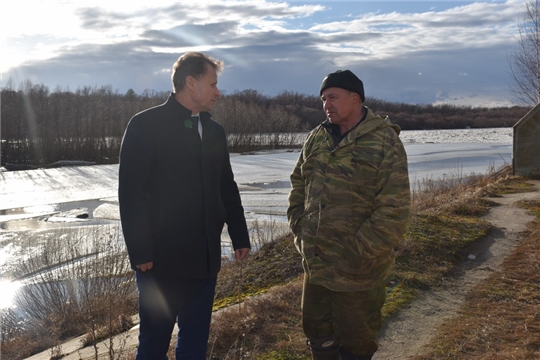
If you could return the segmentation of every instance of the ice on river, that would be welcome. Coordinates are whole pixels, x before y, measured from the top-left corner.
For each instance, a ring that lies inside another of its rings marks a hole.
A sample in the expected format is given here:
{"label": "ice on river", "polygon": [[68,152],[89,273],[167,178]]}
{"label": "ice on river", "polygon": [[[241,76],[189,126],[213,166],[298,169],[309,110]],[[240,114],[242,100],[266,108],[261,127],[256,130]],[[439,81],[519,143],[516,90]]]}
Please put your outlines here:
{"label": "ice on river", "polygon": [[[20,251],[21,233],[34,234],[60,227],[86,226],[98,223],[118,222],[117,193],[118,165],[95,165],[18,171],[0,171],[0,265],[17,262],[17,255]],[[512,145],[512,128],[437,130],[425,131],[402,131],[400,136],[405,145],[408,156],[410,178],[412,183],[425,179],[436,179],[452,176],[464,177],[472,173],[486,173],[489,168],[511,163]],[[247,218],[250,222],[262,220],[284,224],[287,205],[287,195],[290,189],[289,176],[299,156],[299,150],[281,150],[246,154],[231,154],[231,161],[236,180],[239,186]]]}
{"label": "ice on river", "polygon": [[484,128],[482,129],[467,129],[445,130],[416,130],[402,131],[400,137],[405,144],[410,143],[442,144],[451,143],[489,143],[512,144],[513,140],[513,128]]}
{"label": "ice on river", "polygon": [[[53,211],[51,204],[90,200],[116,201],[118,165],[98,165],[8,172],[0,172],[0,210],[2,210],[0,221],[13,220],[24,216],[25,211],[18,211],[14,209],[27,208],[34,214]],[[458,170],[464,175],[473,172],[485,172],[491,164],[511,163],[512,128],[494,128],[489,129],[434,130],[426,131],[402,131],[400,136],[406,147],[408,155],[411,178],[420,179],[437,177]],[[255,153],[248,155],[231,154],[231,160],[236,182],[246,194],[258,189],[260,196],[287,192],[289,175],[299,155],[298,151],[274,151]]]}

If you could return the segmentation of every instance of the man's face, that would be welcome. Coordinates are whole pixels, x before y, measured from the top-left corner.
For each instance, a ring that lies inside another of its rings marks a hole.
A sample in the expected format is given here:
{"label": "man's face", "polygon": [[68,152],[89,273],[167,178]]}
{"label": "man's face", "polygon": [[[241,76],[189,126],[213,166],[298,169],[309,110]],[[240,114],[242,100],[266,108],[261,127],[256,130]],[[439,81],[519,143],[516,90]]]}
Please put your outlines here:
{"label": "man's face", "polygon": [[217,74],[214,68],[210,66],[207,66],[207,70],[205,74],[200,77],[199,79],[194,81],[193,101],[195,105],[196,109],[192,109],[193,112],[196,113],[203,111],[211,111],[217,99],[221,95],[217,87]]}
{"label": "man's face", "polygon": [[358,104],[355,103],[355,96],[356,94],[344,89],[335,87],[331,87],[324,90],[321,96],[321,99],[323,103],[323,109],[331,123],[339,125],[344,125],[350,122],[354,123],[359,120],[355,118],[354,112]]}

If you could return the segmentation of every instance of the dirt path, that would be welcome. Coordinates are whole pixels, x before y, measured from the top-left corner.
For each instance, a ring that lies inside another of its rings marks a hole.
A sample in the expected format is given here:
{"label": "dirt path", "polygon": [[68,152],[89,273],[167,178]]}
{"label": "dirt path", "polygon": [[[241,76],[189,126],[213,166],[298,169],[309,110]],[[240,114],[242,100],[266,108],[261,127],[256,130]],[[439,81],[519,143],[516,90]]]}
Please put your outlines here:
{"label": "dirt path", "polygon": [[472,290],[474,286],[485,279],[491,273],[498,270],[504,259],[509,256],[520,240],[520,234],[527,229],[527,224],[534,219],[526,211],[513,205],[516,201],[528,199],[540,198],[540,181],[528,181],[535,186],[531,192],[505,195],[503,197],[489,199],[501,204],[493,209],[483,218],[493,226],[487,236],[469,249],[469,260],[462,264],[460,274],[438,288],[423,292],[418,299],[401,311],[389,321],[385,323],[380,335],[380,347],[373,360],[389,360],[406,359],[424,353],[423,347],[428,344],[435,334],[438,327],[447,319],[456,315],[457,311],[463,303],[468,292]]}

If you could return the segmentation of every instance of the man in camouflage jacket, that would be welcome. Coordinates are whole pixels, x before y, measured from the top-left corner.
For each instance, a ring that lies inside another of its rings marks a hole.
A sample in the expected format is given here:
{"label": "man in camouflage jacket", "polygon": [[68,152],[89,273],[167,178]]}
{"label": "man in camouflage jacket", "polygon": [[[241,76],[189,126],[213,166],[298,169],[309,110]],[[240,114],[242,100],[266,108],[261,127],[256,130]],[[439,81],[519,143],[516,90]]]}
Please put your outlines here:
{"label": "man in camouflage jacket", "polygon": [[386,296],[385,285],[392,274],[395,261],[394,247],[402,240],[409,214],[410,194],[406,153],[399,137],[400,128],[362,105],[365,100],[363,84],[352,72],[339,70],[328,75],[322,82],[320,93],[327,120],[309,133],[291,177],[292,190],[289,196],[288,220],[295,237],[295,244],[302,257],[305,272],[302,305],[303,326],[314,359],[371,359],[377,348],[377,334],[382,324],[381,311]]}

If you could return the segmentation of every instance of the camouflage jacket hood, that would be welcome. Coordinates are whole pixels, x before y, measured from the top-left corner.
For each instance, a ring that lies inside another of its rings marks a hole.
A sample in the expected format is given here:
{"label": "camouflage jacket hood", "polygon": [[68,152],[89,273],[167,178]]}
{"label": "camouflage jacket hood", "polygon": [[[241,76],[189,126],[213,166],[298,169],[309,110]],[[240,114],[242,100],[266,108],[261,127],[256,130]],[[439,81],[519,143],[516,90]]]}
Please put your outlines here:
{"label": "camouflage jacket hood", "polygon": [[304,269],[309,275],[310,283],[323,286],[335,291],[363,291],[378,285],[392,275],[394,262],[394,248],[403,237],[409,213],[410,193],[406,153],[398,136],[400,131],[399,126],[390,123],[388,118],[375,115],[369,108],[366,117],[358,126],[353,129],[334,148],[332,136],[324,126],[320,125],[308,134],[297,163],[291,175],[292,189],[289,196],[288,220],[295,236],[295,245],[302,256]]}

